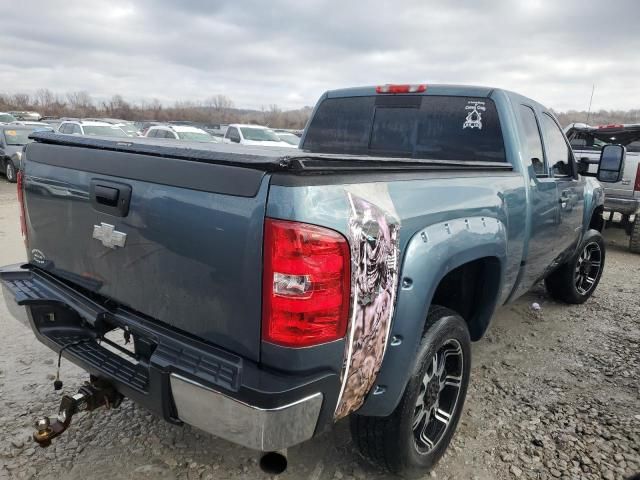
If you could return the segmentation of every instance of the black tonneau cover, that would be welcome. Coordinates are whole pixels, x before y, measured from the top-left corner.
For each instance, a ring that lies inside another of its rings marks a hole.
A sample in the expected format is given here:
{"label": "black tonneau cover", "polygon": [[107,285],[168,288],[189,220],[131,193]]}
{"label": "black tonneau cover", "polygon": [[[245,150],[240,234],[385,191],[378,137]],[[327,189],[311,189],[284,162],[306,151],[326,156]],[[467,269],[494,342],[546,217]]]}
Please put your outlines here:
{"label": "black tonneau cover", "polygon": [[239,166],[267,171],[283,171],[292,170],[313,171],[375,169],[436,168],[496,170],[512,170],[511,164],[504,162],[477,162],[407,158],[314,153],[291,148],[252,146],[213,143],[193,142],[163,139],[139,138],[128,139],[104,137],[91,137],[61,134],[53,132],[35,132],[29,137],[41,143],[71,146],[76,146],[101,150],[133,153],[191,161]]}

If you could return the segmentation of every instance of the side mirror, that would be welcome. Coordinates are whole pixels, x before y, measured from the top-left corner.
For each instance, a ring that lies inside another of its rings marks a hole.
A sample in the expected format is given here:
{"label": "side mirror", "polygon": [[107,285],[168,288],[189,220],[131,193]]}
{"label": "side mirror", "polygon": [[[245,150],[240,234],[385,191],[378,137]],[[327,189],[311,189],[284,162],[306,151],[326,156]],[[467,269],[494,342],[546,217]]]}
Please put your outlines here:
{"label": "side mirror", "polygon": [[623,176],[626,151],[625,147],[621,145],[607,145],[602,148],[597,175],[597,179],[602,182],[613,183],[619,182]]}
{"label": "side mirror", "polygon": [[233,137],[232,136],[231,141],[235,143],[240,143],[240,138],[238,137]]}

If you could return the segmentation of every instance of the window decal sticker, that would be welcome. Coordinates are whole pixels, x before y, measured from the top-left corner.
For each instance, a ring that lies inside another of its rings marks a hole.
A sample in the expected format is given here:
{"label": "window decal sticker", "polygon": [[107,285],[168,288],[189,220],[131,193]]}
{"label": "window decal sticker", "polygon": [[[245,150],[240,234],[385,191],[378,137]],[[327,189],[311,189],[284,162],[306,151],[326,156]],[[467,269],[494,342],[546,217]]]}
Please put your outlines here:
{"label": "window decal sticker", "polygon": [[480,130],[482,129],[482,117],[481,112],[486,111],[485,102],[483,101],[468,101],[465,110],[469,111],[466,117],[465,121],[463,125],[463,129],[470,128],[472,129],[477,128]]}

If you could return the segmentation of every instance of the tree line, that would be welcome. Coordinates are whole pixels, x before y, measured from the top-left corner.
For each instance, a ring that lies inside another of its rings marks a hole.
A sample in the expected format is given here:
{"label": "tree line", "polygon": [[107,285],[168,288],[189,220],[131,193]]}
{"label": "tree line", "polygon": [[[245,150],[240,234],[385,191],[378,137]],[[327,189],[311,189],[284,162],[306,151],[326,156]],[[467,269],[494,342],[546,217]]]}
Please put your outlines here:
{"label": "tree line", "polygon": [[[47,89],[40,89],[33,94],[23,93],[6,94],[0,92],[0,111],[15,110],[34,110],[45,116],[64,117],[94,117],[115,118],[127,120],[190,121],[207,124],[234,123],[249,123],[265,125],[275,128],[303,129],[311,113],[310,107],[294,110],[284,111],[275,104],[256,110],[238,109],[230,98],[224,95],[215,95],[199,101],[177,101],[171,106],[164,105],[157,99],[149,101],[143,100],[138,103],[129,102],[120,95],[115,95],[107,100],[95,100],[87,91],[76,91],[59,94]],[[593,112],[570,110],[566,112],[554,112],[563,126],[576,122],[588,123],[592,125],[627,123],[640,123],[640,109],[622,110],[601,110]]]}
{"label": "tree line", "polygon": [[605,110],[603,109],[593,112],[570,110],[566,112],[554,112],[562,126],[565,126],[571,123],[587,123],[591,125],[627,124],[640,123],[640,109],[622,110]]}
{"label": "tree line", "polygon": [[76,91],[59,94],[47,89],[40,89],[33,94],[23,93],[0,93],[0,111],[36,111],[44,116],[89,118],[93,117],[112,118],[140,121],[144,120],[167,121],[190,121],[207,124],[234,123],[248,123],[265,125],[276,128],[303,129],[310,115],[312,108],[306,107],[301,109],[284,111],[279,106],[274,104],[254,110],[236,108],[233,101],[225,95],[215,95],[199,101],[177,101],[168,107],[156,99],[149,101],[145,100],[135,103],[127,101],[120,95],[115,95],[107,100],[96,100],[87,91]]}

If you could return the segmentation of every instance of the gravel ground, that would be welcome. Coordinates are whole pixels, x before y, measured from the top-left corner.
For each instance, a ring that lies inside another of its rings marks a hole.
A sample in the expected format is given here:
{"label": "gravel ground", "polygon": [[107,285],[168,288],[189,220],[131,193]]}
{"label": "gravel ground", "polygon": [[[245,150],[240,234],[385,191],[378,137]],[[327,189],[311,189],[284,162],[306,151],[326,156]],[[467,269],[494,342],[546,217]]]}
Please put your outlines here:
{"label": "gravel ground", "polygon": [[[435,470],[424,478],[457,479],[600,479],[620,479],[640,471],[640,257],[626,251],[627,240],[619,229],[607,230],[607,267],[596,294],[584,306],[557,305],[540,286],[515,303],[499,310],[485,339],[474,345],[472,379],[463,416],[452,446]],[[126,400],[119,409],[78,415],[71,428],[48,449],[36,448],[30,439],[34,417],[55,413],[61,393],[52,390],[55,354],[34,340],[30,332],[10,318],[0,301],[0,478],[85,479],[157,478],[184,479],[268,478],[257,466],[257,454],[191,428],[172,426]],[[337,479],[392,478],[360,460],[349,438],[347,425],[341,421],[332,432],[289,450],[289,470],[279,478],[326,480]],[[14,188],[0,179],[0,266],[24,259]],[[71,391],[86,378],[80,370],[63,360],[62,376],[66,390]],[[536,301],[542,308],[536,311],[530,305]]]}

